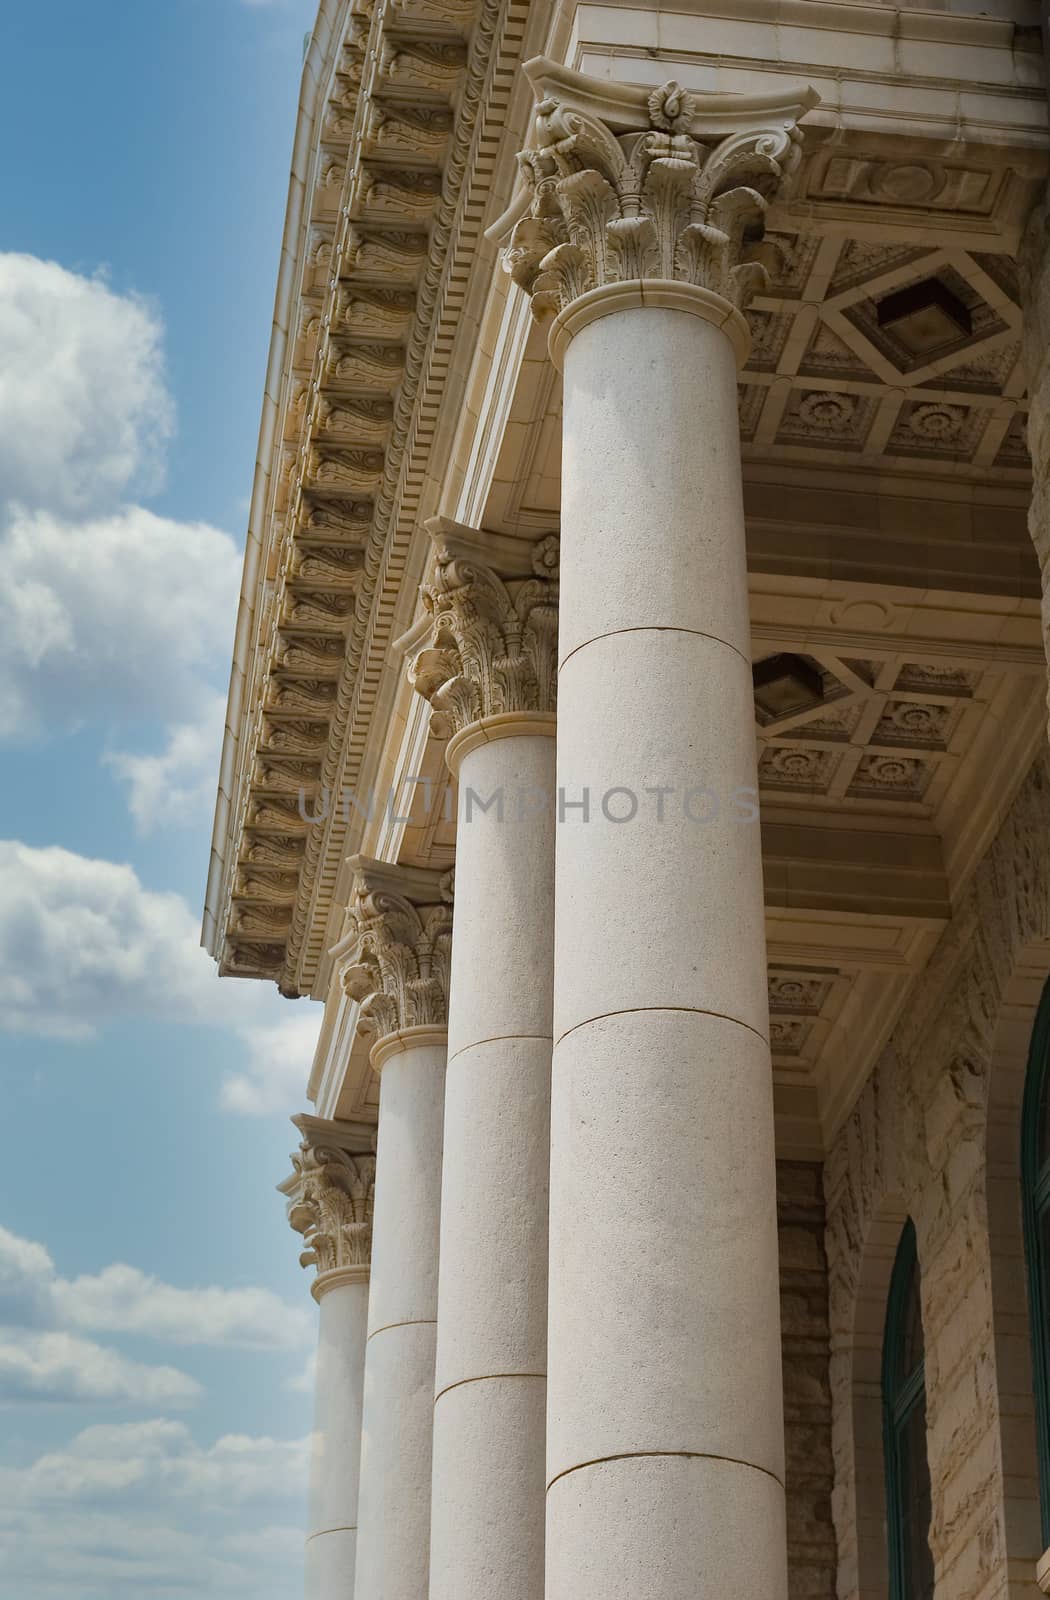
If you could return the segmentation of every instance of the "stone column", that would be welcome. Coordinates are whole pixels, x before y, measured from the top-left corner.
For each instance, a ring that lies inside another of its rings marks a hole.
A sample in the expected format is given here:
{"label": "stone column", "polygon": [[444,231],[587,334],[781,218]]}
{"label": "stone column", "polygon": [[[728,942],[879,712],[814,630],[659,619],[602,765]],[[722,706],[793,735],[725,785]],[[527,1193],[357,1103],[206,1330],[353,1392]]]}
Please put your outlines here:
{"label": "stone column", "polygon": [[304,1136],[300,1150],[292,1156],[294,1173],[278,1187],[288,1198],[289,1221],[306,1238],[301,1263],[319,1269],[311,1290],[320,1307],[305,1579],[305,1600],[347,1600],[354,1590],[361,1427],[375,1159],[365,1145],[371,1129],[304,1116],[293,1119]]}
{"label": "stone column", "polygon": [[452,930],[450,874],[356,859],[349,934],[337,949],[344,989],[360,1003],[359,1026],[377,1034],[370,1061],[381,1077],[371,1283],[365,1363],[356,1595],[359,1600],[425,1600],[428,1585],[432,1440],[448,984]]}
{"label": "stone column", "polygon": [[529,193],[519,206],[506,264],[550,326],[551,353],[565,374],[557,779],[564,803],[558,842],[551,1186],[546,1600],[724,1600],[727,1595],[786,1600],[783,1434],[772,1091],[736,375],[750,342],[743,306],[765,276],[749,242],[760,235],[765,202],[800,156],[796,122],[809,94],[692,97],[673,83],[650,93],[536,62],[528,64],[538,99],[534,146],[522,157]]}
{"label": "stone column", "polygon": [[435,1392],[430,1600],[540,1600],[543,1594],[545,1377],[550,1060],[552,1043],[554,710],[557,540],[505,551],[507,582],[476,558],[488,541],[467,531],[440,539],[437,573],[422,592],[429,616],[425,643],[412,662],[413,683],[434,706],[436,731],[452,735],[446,758],[460,785],[455,873],[456,917],[451,972]]}

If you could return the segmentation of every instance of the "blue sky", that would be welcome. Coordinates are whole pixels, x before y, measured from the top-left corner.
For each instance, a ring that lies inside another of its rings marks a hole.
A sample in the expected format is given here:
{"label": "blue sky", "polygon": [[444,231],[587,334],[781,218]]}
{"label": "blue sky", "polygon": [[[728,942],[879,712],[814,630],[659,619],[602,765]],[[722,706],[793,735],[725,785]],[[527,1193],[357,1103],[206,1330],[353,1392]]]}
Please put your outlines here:
{"label": "blue sky", "polygon": [[274,1185],[287,1173],[318,1009],[257,986],[218,981],[197,945],[221,724],[302,57],[312,0],[56,0],[48,7],[5,7],[0,26],[0,672],[0,1061],[6,1138],[0,1172],[0,1600],[119,1600],[120,1595],[287,1600],[299,1581],[313,1307]]}

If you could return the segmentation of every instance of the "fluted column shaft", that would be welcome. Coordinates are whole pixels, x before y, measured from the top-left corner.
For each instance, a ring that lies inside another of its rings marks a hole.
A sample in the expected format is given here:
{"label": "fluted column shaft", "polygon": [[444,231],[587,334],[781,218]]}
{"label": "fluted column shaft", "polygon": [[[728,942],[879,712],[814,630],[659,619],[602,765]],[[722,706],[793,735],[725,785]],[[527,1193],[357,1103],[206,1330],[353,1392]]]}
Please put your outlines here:
{"label": "fluted column shaft", "polygon": [[471,791],[485,799],[502,789],[506,808],[516,807],[518,794],[552,796],[554,771],[553,718],[538,716],[502,724],[494,717],[469,728],[456,752],[461,801],[456,864],[456,911],[451,980],[434,1423],[434,1467],[430,1600],[541,1600],[543,1591],[547,1224],[553,925],[553,821],[550,803],[512,812],[478,811],[465,821],[464,798]]}
{"label": "fluted column shaft", "polygon": [[447,1030],[421,1026],[384,1038],[373,1048],[372,1063],[381,1074],[371,1288],[365,1368],[356,1600],[426,1600],[429,1564],[432,1437],[445,1066],[447,1050]]}
{"label": "fluted column shaft", "polygon": [[357,1543],[360,1447],[362,1431],[362,1406],[370,1271],[364,1266],[343,1269],[319,1276],[312,1289],[319,1304],[318,1346],[315,1391],[315,1423],[312,1437],[308,1527],[305,1558],[305,1600],[345,1600],[353,1593]]}

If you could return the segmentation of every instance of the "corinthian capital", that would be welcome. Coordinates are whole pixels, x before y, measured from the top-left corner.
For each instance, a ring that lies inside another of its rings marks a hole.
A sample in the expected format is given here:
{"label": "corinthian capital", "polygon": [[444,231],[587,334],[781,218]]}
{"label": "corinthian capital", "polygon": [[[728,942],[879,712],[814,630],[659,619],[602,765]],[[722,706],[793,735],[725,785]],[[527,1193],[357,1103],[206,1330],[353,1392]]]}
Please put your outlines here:
{"label": "corinthian capital", "polygon": [[304,1135],[299,1148],[291,1157],[293,1172],[278,1188],[286,1195],[289,1224],[305,1238],[300,1264],[317,1268],[318,1277],[342,1269],[365,1269],[370,1264],[375,1160],[370,1151],[347,1148],[347,1138],[359,1143],[367,1131],[358,1127],[344,1133],[341,1125],[306,1116],[293,1119]]}
{"label": "corinthian capital", "polygon": [[[432,728],[437,737],[450,737],[486,717],[523,712],[555,712],[558,605],[558,538],[552,534],[534,544],[522,546],[513,577],[501,578],[460,540],[437,537],[438,563],[432,579],[420,588],[427,619],[416,628],[410,666],[411,683],[433,707]],[[523,562],[530,576],[519,573]]]}
{"label": "corinthian capital", "polygon": [[758,249],[767,202],[792,178],[802,154],[798,119],[818,98],[808,87],[755,96],[688,93],[672,81],[653,91],[593,79],[540,58],[525,64],[538,102],[533,145],[518,156],[524,190],[505,218],[490,231],[508,244],[504,263],[516,282],[530,294],[537,319],[555,317],[583,293],[603,286],[641,280],[697,286],[742,309],[767,280]]}
{"label": "corinthian capital", "polygon": [[335,950],[344,991],[360,1003],[359,1026],[381,1038],[415,1027],[446,1027],[452,930],[451,874],[401,868],[358,857],[354,860],[355,880],[347,915],[347,933]]}

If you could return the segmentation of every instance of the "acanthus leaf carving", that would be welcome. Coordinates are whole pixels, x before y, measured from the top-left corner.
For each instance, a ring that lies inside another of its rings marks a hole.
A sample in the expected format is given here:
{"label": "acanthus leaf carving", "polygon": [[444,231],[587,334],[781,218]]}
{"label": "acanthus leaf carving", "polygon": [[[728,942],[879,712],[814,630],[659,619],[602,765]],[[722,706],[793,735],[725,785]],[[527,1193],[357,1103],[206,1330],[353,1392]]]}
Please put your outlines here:
{"label": "acanthus leaf carving", "polygon": [[558,539],[550,534],[533,548],[533,578],[506,582],[481,564],[461,558],[440,559],[432,580],[421,588],[424,605],[432,620],[428,635],[412,659],[409,672],[414,688],[432,704],[432,729],[437,737],[448,737],[487,716],[526,711],[552,712],[556,709],[558,597]]}
{"label": "acanthus leaf carving", "polygon": [[375,1157],[365,1153],[351,1153],[334,1144],[330,1146],[304,1139],[298,1151],[292,1154],[293,1178],[280,1186],[288,1196],[288,1216],[291,1226],[303,1236],[305,1247],[300,1256],[301,1266],[316,1266],[318,1275],[349,1267],[366,1267],[370,1264],[375,1170]]}
{"label": "acanthus leaf carving", "polygon": [[382,1038],[410,1027],[447,1025],[452,929],[451,904],[417,905],[405,897],[365,885],[357,886],[350,919],[353,939],[340,974],[345,993],[360,1004],[360,1026]]}
{"label": "acanthus leaf carving", "polygon": [[528,207],[511,230],[504,266],[529,295],[538,321],[555,316],[580,295],[597,287],[637,280],[664,280],[703,287],[741,310],[769,281],[761,246],[766,206],[795,176],[801,157],[801,135],[795,119],[814,99],[807,91],[779,105],[741,100],[740,110],[719,130],[704,109],[704,96],[690,94],[672,81],[655,90],[628,115],[617,101],[610,101],[607,122],[595,110],[602,86],[560,69],[533,76],[538,97],[534,143],[518,156]]}

